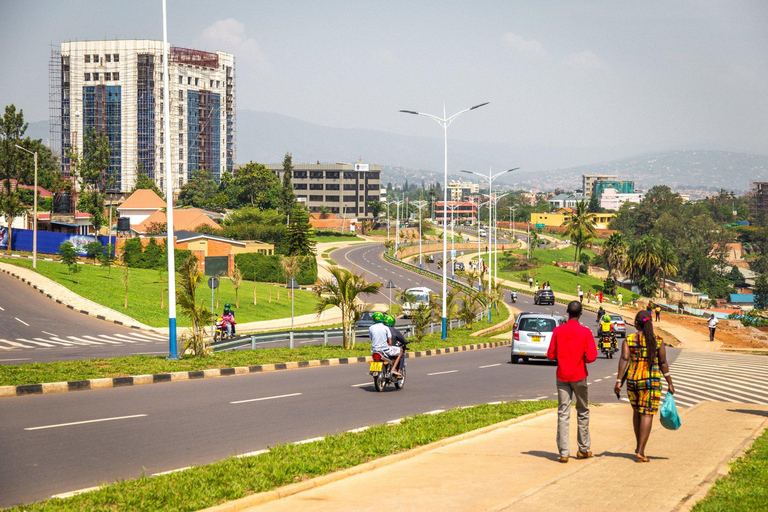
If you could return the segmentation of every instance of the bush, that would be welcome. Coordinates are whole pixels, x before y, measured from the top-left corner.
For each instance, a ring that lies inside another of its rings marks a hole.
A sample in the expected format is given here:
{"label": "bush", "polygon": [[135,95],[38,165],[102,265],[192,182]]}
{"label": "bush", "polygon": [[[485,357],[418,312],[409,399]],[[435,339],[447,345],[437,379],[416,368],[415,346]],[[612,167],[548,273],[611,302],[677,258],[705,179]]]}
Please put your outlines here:
{"label": "bush", "polygon": [[324,236],[347,237],[355,237],[356,235],[355,233],[338,231],[332,230],[314,230],[314,236]]}
{"label": "bush", "polygon": [[616,284],[615,280],[611,277],[609,275],[604,281],[603,288],[603,292],[610,295],[614,295],[616,291]]}
{"label": "bush", "polygon": [[[141,244],[141,239],[136,237],[126,240],[122,247],[123,261],[129,268],[158,269],[165,268],[167,260],[167,255],[164,241],[159,244],[152,236],[146,248]],[[188,259],[191,254],[191,250],[179,249],[175,249],[175,270],[178,271],[181,266]]]}
{"label": "bush", "polygon": [[154,237],[151,237],[146,247],[144,247],[143,253],[140,262],[140,268],[153,269],[162,268],[166,262],[166,256],[164,248],[157,243]]}
{"label": "bush", "polygon": [[122,247],[123,259],[123,263],[129,267],[136,268],[140,268],[142,258],[143,248],[140,238],[131,238],[126,240]]}
{"label": "bush", "polygon": [[[243,253],[235,255],[235,262],[242,272],[244,279],[261,282],[269,282],[284,283],[286,280],[285,272],[282,266],[282,255],[267,255],[255,253]],[[307,256],[302,258],[301,266],[299,271],[295,277],[300,285],[309,285],[314,284],[317,280],[317,265],[314,256]]]}

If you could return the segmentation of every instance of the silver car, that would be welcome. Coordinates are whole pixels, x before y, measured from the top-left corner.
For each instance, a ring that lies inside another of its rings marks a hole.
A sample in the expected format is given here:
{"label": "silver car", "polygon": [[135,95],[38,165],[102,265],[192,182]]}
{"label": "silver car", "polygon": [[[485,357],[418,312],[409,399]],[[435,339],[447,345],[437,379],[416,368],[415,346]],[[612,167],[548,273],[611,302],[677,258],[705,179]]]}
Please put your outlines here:
{"label": "silver car", "polygon": [[610,314],[611,322],[614,327],[614,332],[617,338],[626,338],[626,324],[624,319],[621,315],[615,314]]}
{"label": "silver car", "polygon": [[511,362],[516,364],[521,360],[526,363],[531,358],[547,358],[547,353],[554,329],[565,322],[565,317],[545,313],[521,312],[514,325],[511,348]]}

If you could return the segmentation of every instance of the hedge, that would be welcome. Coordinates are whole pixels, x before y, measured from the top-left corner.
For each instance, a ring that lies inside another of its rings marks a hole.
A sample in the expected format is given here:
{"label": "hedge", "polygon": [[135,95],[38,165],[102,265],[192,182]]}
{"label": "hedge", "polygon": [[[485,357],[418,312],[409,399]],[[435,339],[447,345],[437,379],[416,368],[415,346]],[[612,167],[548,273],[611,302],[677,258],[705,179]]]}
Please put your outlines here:
{"label": "hedge", "polygon": [[[267,255],[256,253],[242,253],[235,255],[235,262],[243,274],[244,279],[262,282],[271,282],[284,283],[286,280],[285,272],[282,266],[283,255]],[[317,264],[314,256],[307,256],[303,258],[299,272],[295,277],[300,285],[312,285],[318,280]]]}
{"label": "hedge", "polygon": [[[165,242],[159,243],[152,236],[146,247],[142,246],[141,239],[136,237],[126,240],[122,248],[124,260],[128,267],[134,268],[153,269],[160,269],[166,266],[167,257],[165,249]],[[177,271],[184,262],[188,259],[191,254],[191,250],[175,249],[175,268]]]}

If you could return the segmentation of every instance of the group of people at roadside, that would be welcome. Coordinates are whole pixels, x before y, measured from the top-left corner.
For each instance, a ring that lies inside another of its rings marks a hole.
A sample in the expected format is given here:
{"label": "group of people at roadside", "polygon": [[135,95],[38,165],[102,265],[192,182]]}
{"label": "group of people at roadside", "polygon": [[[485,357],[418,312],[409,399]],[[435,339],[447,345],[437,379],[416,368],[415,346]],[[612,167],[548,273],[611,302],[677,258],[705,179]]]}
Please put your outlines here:
{"label": "group of people at roadside", "polygon": [[[588,404],[587,365],[595,361],[597,357],[597,350],[591,330],[578,322],[583,311],[581,301],[572,301],[567,305],[568,321],[555,328],[547,355],[550,360],[557,360],[556,383],[558,399],[558,417],[557,434],[558,462],[567,463],[570,457],[569,428],[572,402],[575,398],[578,424],[577,439],[578,449],[575,456],[579,459],[587,459],[593,456],[589,428],[589,408]],[[648,309],[640,310],[633,321],[638,333],[628,335],[622,344],[614,391],[618,399],[626,381],[626,391],[633,410],[633,428],[636,440],[635,457],[636,462],[650,462],[645,454],[654,416],[658,413],[662,387],[661,377],[665,378],[669,394],[675,392],[670,372],[665,346],[661,338],[654,331],[650,305]]]}

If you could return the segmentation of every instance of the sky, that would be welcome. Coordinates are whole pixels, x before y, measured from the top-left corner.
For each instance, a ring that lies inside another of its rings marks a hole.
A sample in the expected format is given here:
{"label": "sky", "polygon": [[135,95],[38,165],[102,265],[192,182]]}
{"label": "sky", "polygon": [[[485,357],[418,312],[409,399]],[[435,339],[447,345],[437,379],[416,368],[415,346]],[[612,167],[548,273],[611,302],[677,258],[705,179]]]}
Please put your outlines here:
{"label": "sky", "polygon": [[[448,130],[451,139],[558,148],[614,148],[628,152],[706,146],[768,155],[768,0],[492,1],[342,1],[220,1],[168,0],[168,34],[172,45],[235,53],[238,108],[283,114],[325,126],[374,129],[405,135],[442,137],[442,130],[433,120],[397,113],[401,108],[442,115],[444,103],[449,115],[484,101],[491,104],[460,116]],[[13,103],[24,110],[28,122],[48,119],[48,65],[51,43],[89,39],[162,39],[161,0],[0,0],[0,107]]]}

